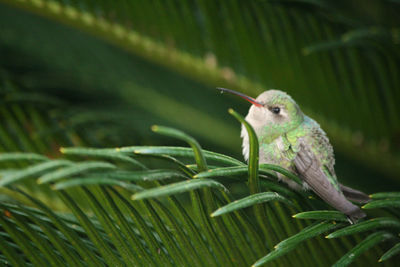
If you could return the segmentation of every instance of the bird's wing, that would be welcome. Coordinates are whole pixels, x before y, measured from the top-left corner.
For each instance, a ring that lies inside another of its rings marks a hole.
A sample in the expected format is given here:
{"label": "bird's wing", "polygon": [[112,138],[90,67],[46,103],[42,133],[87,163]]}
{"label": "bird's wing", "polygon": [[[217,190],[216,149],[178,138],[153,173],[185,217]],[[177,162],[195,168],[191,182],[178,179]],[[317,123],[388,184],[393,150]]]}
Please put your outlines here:
{"label": "bird's wing", "polygon": [[358,207],[347,200],[339,188],[335,184],[331,182],[332,178],[329,177],[329,173],[324,171],[323,167],[318,158],[312,151],[311,147],[306,142],[299,140],[300,144],[294,160],[294,164],[300,176],[309,187],[328,204],[343,213],[349,216],[352,220],[362,218],[366,216],[364,212]]}
{"label": "bird's wing", "polygon": [[348,200],[356,202],[361,204],[365,204],[371,201],[371,198],[366,194],[362,192],[346,186],[339,184],[341,190],[345,196]]}

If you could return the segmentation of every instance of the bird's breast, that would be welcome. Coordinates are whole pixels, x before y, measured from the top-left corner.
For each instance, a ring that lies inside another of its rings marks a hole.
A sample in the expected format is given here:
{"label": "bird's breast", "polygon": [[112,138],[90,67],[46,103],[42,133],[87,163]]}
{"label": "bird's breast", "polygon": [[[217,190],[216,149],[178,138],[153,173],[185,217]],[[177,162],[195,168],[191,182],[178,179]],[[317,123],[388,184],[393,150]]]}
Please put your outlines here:
{"label": "bird's breast", "polygon": [[290,144],[284,137],[281,136],[277,138],[273,142],[266,144],[264,143],[260,145],[260,163],[275,164],[288,169],[292,169],[292,161],[294,157]]}

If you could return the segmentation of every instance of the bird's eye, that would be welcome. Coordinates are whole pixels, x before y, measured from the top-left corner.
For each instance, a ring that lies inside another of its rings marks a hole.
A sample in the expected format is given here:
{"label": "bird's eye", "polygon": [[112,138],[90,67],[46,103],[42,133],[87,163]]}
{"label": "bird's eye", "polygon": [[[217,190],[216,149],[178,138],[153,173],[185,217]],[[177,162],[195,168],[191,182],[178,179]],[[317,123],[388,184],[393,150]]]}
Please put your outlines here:
{"label": "bird's eye", "polygon": [[280,108],[278,107],[275,107],[271,108],[271,111],[275,114],[279,114],[280,112]]}

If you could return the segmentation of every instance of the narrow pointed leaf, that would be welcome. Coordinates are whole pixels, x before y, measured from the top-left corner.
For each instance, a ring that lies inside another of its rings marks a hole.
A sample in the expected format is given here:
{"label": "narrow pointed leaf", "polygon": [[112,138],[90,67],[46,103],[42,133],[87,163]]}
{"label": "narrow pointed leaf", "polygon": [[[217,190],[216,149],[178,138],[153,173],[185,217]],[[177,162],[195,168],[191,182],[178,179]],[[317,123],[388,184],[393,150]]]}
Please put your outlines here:
{"label": "narrow pointed leaf", "polygon": [[377,244],[393,237],[393,235],[389,233],[381,231],[380,231],[370,235],[362,241],[359,243],[334,264],[333,267],[342,267],[347,266],[350,264],[358,257],[363,253],[369,249]]}
{"label": "narrow pointed leaf", "polygon": [[100,201],[106,198],[101,192],[99,187],[95,187],[93,190],[89,190],[86,188],[82,188],[81,191],[83,190],[86,201],[85,202],[89,204],[96,217],[110,238],[112,244],[120,254],[122,259],[126,262],[130,262],[134,265],[136,265],[134,248],[130,247],[127,242],[127,238],[122,235],[118,224],[111,219],[109,212],[105,210],[104,206],[108,204],[102,204]]}
{"label": "narrow pointed leaf", "polygon": [[[126,238],[126,242],[128,243],[130,247],[134,249],[136,256],[136,260],[139,262],[138,265],[143,265],[146,263],[150,265],[155,265],[154,258],[145,247],[145,245],[140,239],[139,235],[134,232],[134,227],[133,223],[128,221],[125,214],[120,210],[119,206],[112,197],[110,192],[103,187],[100,187],[107,201],[102,202],[108,206],[107,210],[111,213],[111,217],[115,218],[115,222],[119,225],[121,231]],[[111,192],[114,190],[110,190]]]}
{"label": "narrow pointed leaf", "polygon": [[13,172],[9,174],[4,175],[0,180],[0,186],[5,186],[16,182],[26,178],[39,175],[46,171],[60,167],[71,165],[73,163],[67,160],[54,160],[52,161],[48,161],[37,164],[29,167],[25,169]]}
{"label": "narrow pointed leaf", "polygon": [[201,172],[194,176],[194,178],[210,178],[224,176],[244,175],[248,173],[248,167],[246,166],[233,166],[235,167],[230,167],[211,169],[205,172]]}
{"label": "narrow pointed leaf", "polygon": [[52,186],[52,189],[57,190],[59,190],[77,186],[96,185],[113,185],[121,187],[134,192],[143,190],[143,188],[137,185],[114,179],[102,177],[80,177],[78,178],[68,179],[68,180],[60,182],[57,183]]}
{"label": "narrow pointed leaf", "polygon": [[370,196],[371,199],[378,199],[395,198],[400,198],[400,192],[382,192],[378,193],[372,194]]}
{"label": "narrow pointed leaf", "polygon": [[34,221],[36,225],[40,227],[58,251],[62,256],[65,262],[72,266],[84,266],[80,261],[75,251],[67,247],[64,240],[62,240],[60,236],[55,230],[50,223],[40,219],[40,215],[34,213],[28,209],[25,208],[24,210],[30,219]]}
{"label": "narrow pointed leaf", "polygon": [[45,161],[49,160],[48,158],[42,155],[33,153],[17,152],[12,152],[10,153],[0,153],[0,162],[13,161],[19,161],[23,160],[32,161]]}
{"label": "narrow pointed leaf", "polygon": [[400,199],[396,199],[385,199],[372,201],[361,207],[364,209],[368,209],[387,208],[400,208]]}
{"label": "narrow pointed leaf", "polygon": [[387,217],[383,217],[381,218],[376,218],[365,221],[352,225],[346,227],[342,229],[336,231],[328,235],[326,238],[335,238],[347,235],[366,231],[374,229],[383,228],[399,228],[400,230],[400,221],[396,219]]}
{"label": "narrow pointed leaf", "polygon": [[39,266],[43,266],[46,264],[46,260],[44,259],[39,251],[31,242],[27,242],[27,238],[24,234],[17,230],[17,228],[15,224],[9,221],[2,216],[0,216],[0,223],[5,232],[7,232],[12,240],[18,245],[18,247],[29,260],[31,262],[35,265]]}
{"label": "narrow pointed leaf", "polygon": [[248,134],[249,138],[249,160],[248,165],[249,181],[249,185],[250,193],[253,194],[260,192],[260,184],[258,175],[259,163],[259,146],[258,139],[252,126],[239,114],[232,109],[229,109],[229,113],[235,117],[238,121],[244,125]]}
{"label": "narrow pointed leaf", "polygon": [[131,172],[127,172],[125,177],[119,176],[121,177],[117,178],[123,180],[123,178],[127,178],[127,180],[138,181],[155,181],[174,178],[184,178],[188,179],[187,175],[186,177],[182,172],[176,170],[164,169],[158,169],[154,170],[139,171]]}
{"label": "narrow pointed leaf", "polygon": [[275,246],[276,250],[287,246],[292,246],[306,240],[322,234],[329,231],[343,226],[345,224],[341,223],[338,223],[326,221],[324,221],[312,225],[305,228],[298,233],[282,241]]}
{"label": "narrow pointed leaf", "polygon": [[81,162],[83,163],[78,163],[68,167],[63,168],[53,172],[46,174],[42,176],[38,179],[38,183],[40,184],[52,182],[67,177],[72,176],[89,171],[93,170],[104,169],[110,169],[117,168],[113,164],[105,162]]}
{"label": "narrow pointed leaf", "polygon": [[175,183],[146,190],[140,192],[132,195],[132,199],[135,200],[150,198],[166,196],[185,192],[190,191],[201,188],[208,188],[210,187],[225,191],[228,191],[222,184],[212,180],[206,179],[192,179],[192,180]]}
{"label": "narrow pointed leaf", "polygon": [[181,171],[168,169],[154,169],[156,170],[135,171],[115,170],[104,172],[100,172],[90,173],[84,176],[87,177],[96,178],[105,178],[118,180],[129,181],[139,182],[140,181],[157,181],[169,179],[174,178],[180,178],[180,179],[184,178],[188,179],[188,177],[183,173]]}
{"label": "narrow pointed leaf", "polygon": [[78,220],[88,236],[96,246],[99,252],[108,264],[114,266],[123,266],[121,259],[109,245],[90,219],[87,216],[78,206],[73,200],[66,192],[62,191],[56,191],[60,193],[58,194],[63,201],[74,214]]}
{"label": "narrow pointed leaf", "polygon": [[[53,266],[60,266],[62,263],[61,258],[56,254],[54,249],[48,241],[47,238],[42,236],[29,225],[27,220],[15,212],[12,217],[16,224],[24,233],[28,238],[24,241],[32,240],[32,242],[42,253],[42,254],[48,263]],[[31,253],[35,253],[32,250]]]}
{"label": "narrow pointed leaf", "polygon": [[201,147],[199,143],[192,137],[183,132],[182,131],[167,127],[155,125],[151,127],[153,131],[160,134],[176,138],[186,142],[192,147],[194,153],[194,157],[200,171],[204,171],[208,169],[206,160]]}
{"label": "narrow pointed leaf", "polygon": [[[148,154],[163,155],[167,155],[179,157],[194,157],[194,153],[192,148],[182,147],[155,146],[138,146],[136,147],[121,147],[118,151],[125,153]],[[206,159],[225,164],[232,166],[236,166],[245,165],[244,163],[231,157],[221,154],[205,150],[203,150],[204,155]]]}
{"label": "narrow pointed leaf", "polygon": [[260,164],[260,169],[263,169],[272,170],[282,174],[286,176],[286,177],[291,179],[300,185],[302,185],[302,183],[301,179],[296,176],[296,175],[289,171],[284,168],[281,167],[277,165],[269,164]]}
{"label": "narrow pointed leaf", "polygon": [[287,246],[282,248],[276,249],[275,249],[268,254],[262,258],[256,261],[252,266],[252,267],[256,267],[261,266],[267,263],[268,262],[280,257],[284,255],[293,250],[296,246],[295,245],[293,246]]}
{"label": "narrow pointed leaf", "polygon": [[303,212],[293,215],[294,218],[299,219],[309,219],[322,220],[341,221],[348,221],[347,217],[342,213],[338,211],[324,210],[320,211],[313,211]]}
{"label": "narrow pointed leaf", "polygon": [[69,227],[67,223],[50,209],[43,203],[24,192],[15,188],[15,191],[20,193],[34,203],[39,209],[45,213],[52,222],[63,234],[73,246],[76,250],[89,266],[99,266],[103,263],[98,259],[96,255],[80,237],[76,232]]}
{"label": "narrow pointed leaf", "polygon": [[124,162],[130,163],[131,164],[142,169],[147,169],[147,167],[140,162],[128,156],[126,156],[121,153],[116,148],[115,152],[107,151],[103,149],[88,148],[72,147],[70,148],[61,148],[60,151],[64,154],[70,155],[89,156],[109,159]]}
{"label": "narrow pointed leaf", "polygon": [[170,256],[166,254],[164,249],[161,249],[162,245],[159,239],[154,234],[152,228],[148,227],[149,226],[148,222],[144,220],[142,212],[137,211],[131,201],[116,190],[112,189],[110,190],[116,195],[118,200],[121,201],[126,209],[124,209],[128,214],[132,221],[138,226],[138,230],[141,236],[144,240],[148,247],[151,253],[155,258],[156,261],[160,264],[162,263],[167,266],[171,266],[170,260]]}
{"label": "narrow pointed leaf", "polygon": [[397,243],[397,244],[393,246],[393,247],[383,254],[379,260],[379,262],[381,262],[387,260],[392,257],[400,253],[400,243]]}
{"label": "narrow pointed leaf", "polygon": [[240,209],[248,207],[253,205],[271,201],[279,201],[285,203],[289,205],[293,205],[293,203],[289,200],[275,192],[261,192],[263,193],[253,194],[247,197],[237,200],[222,207],[218,209],[211,214],[212,217],[214,217]]}
{"label": "narrow pointed leaf", "polygon": [[287,196],[292,198],[296,198],[297,196],[295,192],[291,190],[286,186],[282,183],[280,183],[265,179],[261,179],[260,181],[260,185],[263,187],[264,187],[270,191],[273,191],[281,194],[282,195]]}
{"label": "narrow pointed leaf", "polygon": [[[201,172],[194,176],[196,178],[209,178],[225,176],[246,175],[248,174],[248,167],[246,166],[233,166],[235,167],[231,167],[217,168],[211,169],[205,172]],[[259,172],[262,174],[270,175],[272,171],[264,169],[262,171],[260,168]]]}
{"label": "narrow pointed leaf", "polygon": [[7,259],[9,261],[8,264],[12,266],[24,266],[25,263],[20,255],[16,252],[15,248],[8,244],[2,236],[0,234],[0,250],[2,253]]}
{"label": "narrow pointed leaf", "polygon": [[160,169],[141,171],[134,171],[118,170],[112,169],[111,171],[107,170],[107,171],[89,173],[83,176],[85,177],[92,178],[104,178],[125,181],[131,181],[135,182],[144,181],[157,181],[174,178],[184,178],[188,179],[188,177],[183,173],[181,171],[168,169]]}

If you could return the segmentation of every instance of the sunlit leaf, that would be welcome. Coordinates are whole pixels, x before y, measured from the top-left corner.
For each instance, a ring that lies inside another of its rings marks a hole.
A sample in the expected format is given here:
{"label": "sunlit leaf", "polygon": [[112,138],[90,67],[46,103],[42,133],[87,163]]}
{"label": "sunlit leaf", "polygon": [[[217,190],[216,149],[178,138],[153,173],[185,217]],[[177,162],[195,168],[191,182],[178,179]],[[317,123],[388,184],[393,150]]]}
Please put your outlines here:
{"label": "sunlit leaf", "polygon": [[53,182],[60,179],[71,176],[86,172],[86,171],[102,169],[112,169],[116,166],[110,163],[102,162],[83,162],[81,163],[77,163],[71,166],[60,169],[53,172],[51,172],[42,176],[38,179],[38,183],[41,184],[46,183]]}
{"label": "sunlit leaf", "polygon": [[289,200],[275,192],[261,192],[263,193],[253,194],[247,197],[240,199],[228,204],[228,205],[222,207],[212,213],[211,216],[214,217],[219,216],[223,214],[254,205],[270,201],[279,201],[289,205],[293,205],[293,203]]}
{"label": "sunlit leaf", "polygon": [[394,198],[400,198],[400,192],[382,192],[378,193],[375,193],[370,195],[371,199],[384,199],[391,198],[389,199]]}
{"label": "sunlit leaf", "polygon": [[309,226],[305,228],[298,233],[282,241],[275,246],[275,249],[281,249],[281,248],[294,245],[304,241],[305,240],[312,238],[321,234],[329,231],[343,226],[345,224],[341,223],[338,223],[326,221],[322,221],[324,222],[319,222]]}
{"label": "sunlit leaf", "polygon": [[201,171],[205,171],[208,169],[205,157],[199,143],[193,138],[190,136],[181,131],[172,128],[161,126],[155,125],[151,127],[153,131],[160,134],[176,138],[184,141],[188,143],[192,148],[194,153],[194,157],[197,164],[199,170]]}
{"label": "sunlit leaf", "polygon": [[73,164],[72,162],[65,160],[54,160],[52,161],[48,161],[34,165],[22,170],[13,172],[9,174],[5,175],[2,176],[0,180],[0,186],[5,186],[12,183],[17,182],[23,179],[34,176],[37,176],[46,171],[57,168],[65,166],[68,166]]}
{"label": "sunlit leaf", "polygon": [[335,238],[343,236],[360,232],[362,232],[374,229],[387,228],[399,228],[400,230],[400,221],[396,219],[392,218],[387,218],[384,217],[380,218],[376,218],[361,222],[358,223],[353,225],[348,226],[342,229],[336,231],[328,235],[326,238]]}
{"label": "sunlit leaf", "polygon": [[368,209],[383,208],[399,208],[400,206],[400,199],[396,199],[387,199],[375,200],[368,203],[361,207],[364,209]]}
{"label": "sunlit leaf", "polygon": [[303,212],[293,215],[294,218],[299,219],[308,219],[323,220],[342,221],[348,221],[347,217],[342,213],[338,211],[325,210],[323,211],[311,211]]}
{"label": "sunlit leaf", "polygon": [[222,184],[212,180],[206,179],[192,179],[192,180],[180,182],[159,187],[145,190],[138,193],[132,195],[132,200],[136,200],[148,198],[161,197],[190,191],[201,188],[207,188],[212,187],[227,192],[227,190]]}
{"label": "sunlit leaf", "polygon": [[16,152],[11,152],[7,153],[0,153],[0,162],[15,161],[27,160],[28,161],[45,161],[49,160],[48,158],[42,155],[34,153]]}
{"label": "sunlit leaf", "polygon": [[122,155],[124,154],[119,153],[117,149],[113,152],[107,151],[101,149],[85,148],[73,147],[71,148],[61,148],[60,150],[63,154],[70,155],[89,156],[103,158],[110,159],[118,161],[130,163],[131,164],[142,169],[147,169],[145,165],[144,165],[138,161],[128,156]]}

